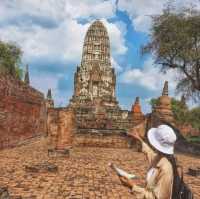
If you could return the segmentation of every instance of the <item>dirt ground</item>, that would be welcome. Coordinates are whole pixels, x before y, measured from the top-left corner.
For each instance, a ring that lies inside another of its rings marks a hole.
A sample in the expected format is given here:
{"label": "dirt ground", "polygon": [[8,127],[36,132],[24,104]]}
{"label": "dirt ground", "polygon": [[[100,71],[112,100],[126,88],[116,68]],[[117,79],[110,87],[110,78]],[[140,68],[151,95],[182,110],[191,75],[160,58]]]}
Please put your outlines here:
{"label": "dirt ground", "polygon": [[[65,199],[126,199],[135,198],[135,196],[130,193],[128,189],[122,186],[118,178],[108,167],[108,162],[112,162],[120,167],[141,177],[141,183],[144,183],[145,173],[148,165],[143,154],[134,151],[130,149],[93,148],[75,148],[72,150],[69,158],[53,157],[48,157],[47,150],[47,142],[46,138],[41,138],[26,145],[10,149],[0,151],[0,186],[7,186],[10,194],[13,199]],[[200,167],[200,158],[191,157],[183,155],[177,155],[178,161],[183,167],[185,173],[189,167]],[[193,177],[186,174],[185,175],[185,180],[193,190],[196,199],[200,198],[200,177]],[[58,171],[46,171],[42,170],[31,172],[24,168],[28,166],[41,165],[44,164],[52,164],[58,167]]]}

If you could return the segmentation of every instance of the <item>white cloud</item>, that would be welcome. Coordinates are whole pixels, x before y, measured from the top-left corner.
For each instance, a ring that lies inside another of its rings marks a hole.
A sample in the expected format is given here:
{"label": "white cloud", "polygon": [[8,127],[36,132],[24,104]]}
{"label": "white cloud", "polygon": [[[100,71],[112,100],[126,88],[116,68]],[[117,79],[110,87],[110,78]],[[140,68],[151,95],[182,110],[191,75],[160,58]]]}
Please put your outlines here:
{"label": "white cloud", "polygon": [[[0,11],[1,15],[0,22],[0,40],[16,42],[23,49],[23,59],[25,63],[37,63],[37,60],[49,63],[55,63],[54,75],[41,73],[41,71],[33,71],[38,69],[32,68],[31,79],[31,85],[45,93],[47,92],[48,88],[51,88],[57,104],[64,103],[65,98],[67,100],[71,94],[71,89],[68,94],[66,93],[61,93],[58,88],[58,83],[61,75],[56,64],[57,63],[66,63],[66,68],[68,63],[72,63],[79,64],[81,60],[82,49],[83,45],[84,37],[88,27],[95,18],[101,19],[108,30],[111,44],[111,48],[112,62],[113,66],[119,72],[121,68],[115,59],[117,55],[121,55],[126,53],[127,48],[125,44],[126,25],[122,22],[111,22],[107,20],[115,15],[116,7],[115,0],[106,1],[100,0],[86,0],[82,1],[74,0],[43,0],[5,0],[0,3]],[[88,23],[80,23],[81,20]],[[42,67],[47,67],[44,63]]]}
{"label": "white cloud", "polygon": [[[107,28],[110,36],[112,53],[115,55],[124,54],[127,50],[124,37],[125,32],[125,28],[122,29],[123,23],[110,23],[104,18],[114,16],[115,9],[115,5],[114,1],[102,1],[98,0],[92,1],[87,0],[85,1],[68,1],[60,0],[62,1],[49,0],[45,1],[33,0],[20,0],[17,2],[6,0],[0,6],[0,11],[2,11],[1,20],[4,20],[5,24],[10,20],[19,19],[21,22],[9,23],[6,25],[0,26],[0,39],[7,41],[13,41],[17,43],[21,46],[24,53],[24,59],[28,62],[34,59],[41,58],[50,59],[56,59],[79,63],[81,58],[82,49],[84,36],[88,27],[91,22],[90,17],[104,17],[103,21]],[[76,18],[83,17],[81,16],[88,18],[90,22],[83,24],[78,23]],[[55,26],[50,28],[45,26],[43,23],[51,23],[52,20],[58,23]],[[28,25],[24,20],[28,17],[32,17]],[[44,16],[49,21],[41,21]],[[38,17],[36,21],[34,17]]]}
{"label": "white cloud", "polygon": [[88,16],[98,18],[108,18],[113,16],[114,14],[115,16],[116,7],[115,0],[106,1],[98,0],[87,0],[83,1],[77,0],[68,0],[65,5],[65,9],[66,13],[68,13],[71,18],[87,18]]}
{"label": "white cloud", "polygon": [[[167,0],[141,0],[119,0],[118,5],[118,9],[123,11],[127,12],[127,13],[132,21],[133,26],[136,31],[147,32],[149,32],[149,30],[151,26],[152,21],[150,16],[152,15],[156,15],[161,13],[164,7],[169,1]],[[175,7],[178,8],[183,7],[181,6],[195,5],[196,9],[200,9],[200,5],[199,0],[178,0],[174,2],[173,2]]]}
{"label": "white cloud", "polygon": [[136,31],[140,31],[145,32],[149,30],[151,24],[151,20],[149,16],[153,14],[158,14],[162,11],[163,5],[166,1],[167,0],[159,0],[161,1],[153,0],[147,0],[149,1],[143,0],[119,0],[118,5],[118,9],[122,10],[127,12],[132,21],[134,28]]}
{"label": "white cloud", "polygon": [[1,1],[0,8],[1,13],[1,17],[0,21],[11,20],[21,16],[27,16],[34,17],[47,18],[50,20],[58,21],[63,19],[65,17],[64,13],[64,7],[65,1],[63,0],[58,1],[56,0],[45,0],[43,1],[39,0],[4,0],[6,1]]}
{"label": "white cloud", "polygon": [[[7,41],[13,41],[17,43],[21,46],[24,53],[24,58],[29,62],[36,58],[40,58],[57,59],[79,63],[81,58],[82,49],[84,37],[87,29],[90,23],[84,25],[80,24],[75,20],[70,20],[65,21],[55,28],[51,29],[43,28],[34,24],[29,28],[10,25],[5,27],[0,28],[0,39]],[[110,38],[111,46],[111,54],[117,55],[125,53],[127,49],[125,45],[125,40],[122,33],[119,29],[116,24],[110,23],[105,20],[103,20],[108,30]]]}
{"label": "white cloud", "polygon": [[125,70],[121,75],[120,74],[119,80],[121,83],[130,84],[138,86],[138,85],[143,87],[149,90],[155,91],[159,91],[162,89],[164,82],[165,81],[169,81],[169,85],[170,89],[174,91],[174,90],[176,86],[176,79],[177,79],[174,71],[169,71],[168,73],[164,74],[160,73],[159,68],[154,66],[152,58],[151,58],[146,61],[145,62],[143,68],[134,68]]}
{"label": "white cloud", "polygon": [[57,22],[65,20],[67,18],[71,18],[76,19],[81,17],[82,18],[94,17],[97,18],[107,18],[111,17],[115,14],[116,8],[115,0],[106,1],[98,0],[86,0],[82,1],[78,0],[42,0],[5,0],[1,1],[0,8],[1,17],[0,21],[8,20],[20,16],[30,16],[34,17],[47,18]]}
{"label": "white cloud", "polygon": [[106,20],[103,20],[103,22],[105,25],[108,31],[109,36],[111,45],[111,54],[118,55],[125,54],[127,50],[127,48],[125,44],[125,39],[124,37],[126,33],[126,27],[123,22],[114,23],[110,23]]}

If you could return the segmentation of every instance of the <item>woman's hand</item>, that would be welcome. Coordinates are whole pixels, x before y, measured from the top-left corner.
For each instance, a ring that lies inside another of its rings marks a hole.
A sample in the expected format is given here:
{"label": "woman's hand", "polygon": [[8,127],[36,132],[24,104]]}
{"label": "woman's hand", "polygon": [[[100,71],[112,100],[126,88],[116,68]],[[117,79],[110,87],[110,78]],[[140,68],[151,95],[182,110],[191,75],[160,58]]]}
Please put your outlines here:
{"label": "woman's hand", "polygon": [[130,188],[131,190],[132,188],[135,184],[133,181],[134,180],[129,179],[125,177],[120,176],[119,178],[122,184]]}
{"label": "woman's hand", "polygon": [[141,142],[143,142],[143,141],[136,129],[131,129],[127,134],[132,137],[136,139]]}

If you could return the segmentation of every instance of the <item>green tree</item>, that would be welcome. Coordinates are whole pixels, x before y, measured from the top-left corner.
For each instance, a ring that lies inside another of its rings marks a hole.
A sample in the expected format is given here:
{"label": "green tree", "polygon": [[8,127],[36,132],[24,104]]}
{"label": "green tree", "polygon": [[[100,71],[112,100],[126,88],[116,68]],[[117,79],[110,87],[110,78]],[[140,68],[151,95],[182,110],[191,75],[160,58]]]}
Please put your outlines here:
{"label": "green tree", "polygon": [[164,72],[168,71],[170,69],[174,69],[177,73],[179,75],[177,87],[176,89],[178,93],[181,93],[188,98],[192,98],[194,100],[200,100],[200,12],[193,8],[187,9],[182,9],[178,11],[169,7],[164,9],[162,15],[152,16],[153,22],[150,37],[151,37],[150,42],[145,45],[142,49],[142,53],[152,53],[155,58],[155,63],[161,66],[161,71]]}
{"label": "green tree", "polygon": [[150,104],[152,109],[153,109],[158,105],[159,101],[159,99],[157,98],[152,98],[149,103]]}
{"label": "green tree", "polygon": [[188,123],[189,111],[189,110],[186,104],[185,104],[180,101],[173,98],[172,97],[171,104],[172,111],[174,115],[174,117],[177,123],[182,124],[186,124]]}
{"label": "green tree", "polygon": [[0,73],[6,73],[11,75],[17,78],[21,79],[23,74],[22,69],[20,68],[22,53],[21,49],[15,44],[11,43],[6,43],[2,41],[0,41]]}
{"label": "green tree", "polygon": [[190,110],[188,120],[191,125],[196,129],[200,130],[200,107],[195,107],[197,108],[194,108]]}

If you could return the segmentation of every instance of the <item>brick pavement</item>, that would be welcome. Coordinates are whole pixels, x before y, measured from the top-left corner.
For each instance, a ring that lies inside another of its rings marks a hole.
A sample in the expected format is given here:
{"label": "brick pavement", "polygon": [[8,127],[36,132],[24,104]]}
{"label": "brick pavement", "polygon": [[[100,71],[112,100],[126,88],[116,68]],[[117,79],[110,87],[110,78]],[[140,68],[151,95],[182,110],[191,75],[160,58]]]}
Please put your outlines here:
{"label": "brick pavement", "polygon": [[[0,151],[0,186],[8,186],[9,191],[13,199],[21,198],[26,199],[90,199],[125,199],[136,198],[128,190],[128,189],[122,186],[118,178],[108,167],[108,162],[114,162],[122,168],[130,172],[136,173],[138,175],[144,177],[147,166],[147,162],[142,154],[129,149],[91,148],[77,148],[73,149],[70,158],[49,158],[47,154],[47,141],[44,137],[29,144],[28,145],[6,150]],[[36,164],[46,163],[48,162],[58,166],[58,172],[43,171],[34,173],[25,170],[25,166],[32,166]],[[178,158],[179,162],[183,165],[185,172],[189,166],[197,167],[200,163],[200,159],[179,155]],[[192,188],[195,194],[195,198],[200,198],[200,177],[196,178],[191,176],[186,175],[186,181]]]}

